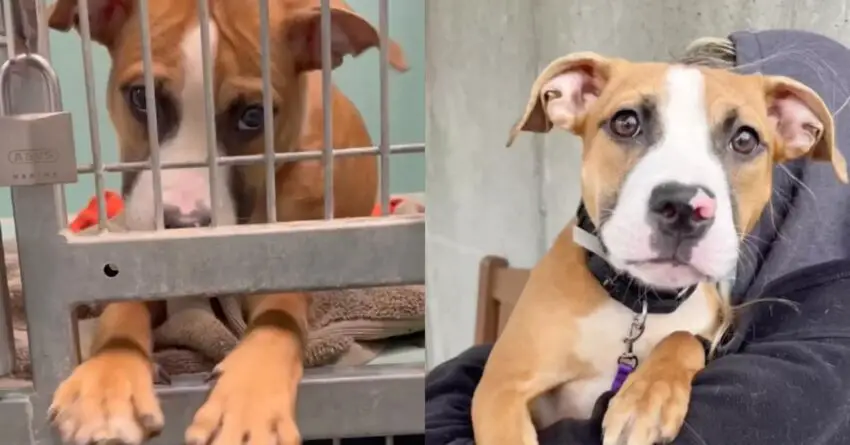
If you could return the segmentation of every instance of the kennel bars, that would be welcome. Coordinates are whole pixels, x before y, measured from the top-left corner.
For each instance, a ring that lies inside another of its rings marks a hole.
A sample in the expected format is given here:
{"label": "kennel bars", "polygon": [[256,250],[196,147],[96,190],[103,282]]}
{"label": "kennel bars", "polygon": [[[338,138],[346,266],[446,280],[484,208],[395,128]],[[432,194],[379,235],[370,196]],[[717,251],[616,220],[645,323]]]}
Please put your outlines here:
{"label": "kennel bars", "polygon": [[[390,154],[424,152],[424,144],[389,145],[388,36],[387,0],[379,0],[381,130],[379,145],[333,152],[330,108],[325,106],[325,146],[319,152],[275,153],[272,139],[267,136],[263,155],[217,157],[214,125],[207,125],[208,162],[197,164],[162,164],[158,156],[155,106],[147,113],[152,155],[149,162],[105,164],[101,155],[87,1],[79,1],[85,82],[93,163],[77,167],[78,174],[94,174],[100,228],[105,227],[104,173],[152,169],[156,218],[155,231],[74,236],[66,229],[68,221],[63,186],[43,185],[12,187],[13,208],[25,299],[33,377],[31,388],[4,388],[0,379],[0,428],[3,444],[60,444],[58,437],[49,426],[45,415],[55,389],[78,362],[75,327],[70,313],[72,306],[84,302],[175,298],[280,291],[414,284],[424,283],[424,219],[421,215],[333,220],[333,161],[334,157],[379,155],[380,205],[385,216],[389,208],[389,158]],[[276,164],[321,158],[325,177],[324,220],[276,223],[275,187],[266,187],[267,224],[220,227],[215,219],[211,228],[164,230],[160,170],[170,168],[209,167],[214,201],[217,166],[266,163],[265,175],[273,183]],[[424,427],[424,364],[370,366],[348,369],[307,369],[298,397],[297,420],[304,439],[386,436],[387,444],[397,435],[422,434]],[[183,432],[209,389],[198,376],[177,376],[169,386],[156,388],[167,421],[163,434],[149,443],[162,444],[182,443]],[[261,43],[266,132],[271,130],[268,4],[261,0]],[[142,31],[147,102],[155,103],[148,17],[148,0],[137,0]],[[16,18],[9,0],[3,0],[5,45],[9,59],[2,69],[14,69],[26,54],[15,46]],[[0,375],[8,373],[15,355],[11,348],[7,292],[3,292],[0,314]],[[331,29],[329,0],[321,0],[323,59],[322,87],[325,101],[330,98],[331,78],[329,37]],[[212,59],[206,27],[202,31],[207,123],[214,114],[212,99]],[[43,0],[31,0],[38,9],[39,50],[49,57]],[[17,90],[1,97],[11,113],[26,108]],[[202,24],[210,16],[206,0],[198,1],[198,14]]]}

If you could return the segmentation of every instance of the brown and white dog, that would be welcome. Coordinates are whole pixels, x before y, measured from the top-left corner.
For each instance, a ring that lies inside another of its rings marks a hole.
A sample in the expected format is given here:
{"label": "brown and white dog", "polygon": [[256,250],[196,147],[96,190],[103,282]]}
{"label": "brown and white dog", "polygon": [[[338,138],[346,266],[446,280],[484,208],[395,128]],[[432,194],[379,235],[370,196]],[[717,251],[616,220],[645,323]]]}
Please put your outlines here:
{"label": "brown and white dog", "polygon": [[[209,1],[210,20],[199,24],[195,1],[149,0],[149,17],[160,149],[161,162],[205,161],[206,151],[201,25],[210,31],[218,154],[223,155],[263,154],[264,141],[259,6],[239,0]],[[309,296],[299,293],[250,296],[245,300],[245,311],[249,316],[249,331],[240,344],[217,368],[218,380],[184,436],[187,444],[290,444],[301,443],[293,412],[298,384],[303,372],[301,355]],[[50,413],[65,442],[83,444],[114,440],[137,445],[163,428],[164,419],[152,385],[151,331],[164,315],[164,303],[124,302],[109,304],[101,315],[90,358],[80,364],[55,393]],[[208,225],[214,212],[222,224],[265,223],[264,188],[277,187],[277,221],[316,219],[323,216],[323,173],[319,160],[278,165],[274,185],[265,184],[264,166],[220,167],[218,185],[219,204],[211,205],[209,171],[203,168],[162,171],[161,177],[166,229]],[[280,152],[319,150],[323,144],[320,13],[318,0],[270,0],[271,78],[273,92],[275,149]],[[108,49],[112,62],[107,91],[108,109],[120,143],[121,161],[146,161],[150,153],[146,124],[148,105],[145,98],[139,16],[135,0],[88,0],[92,38]],[[377,180],[375,159],[368,157],[350,157],[334,161],[335,217],[369,216],[375,202]],[[332,68],[338,67],[346,55],[357,55],[380,44],[377,30],[341,0],[332,0]],[[125,217],[129,230],[148,230],[154,227],[152,173],[147,171],[123,175]],[[335,88],[331,100],[333,116],[333,146],[340,149],[373,145],[361,116],[349,99]],[[50,28],[66,31],[79,24],[77,0],[58,0],[49,13]],[[389,49],[390,64],[399,71],[408,69],[400,48],[393,42]]]}
{"label": "brown and white dog", "polygon": [[[830,163],[841,182],[847,183],[846,161],[834,146],[833,123],[829,110],[815,92],[790,78],[754,75],[746,76],[715,69],[659,63],[635,63],[588,53],[573,53],[551,63],[535,81],[525,114],[512,131],[508,146],[520,131],[543,133],[556,126],[582,138],[581,198],[598,243],[596,254],[605,258],[614,281],[626,275],[634,285],[667,293],[680,300],[670,313],[655,314],[633,309],[619,302],[589,266],[594,247],[571,221],[532,271],[527,284],[493,350],[473,400],[472,417],[477,445],[537,444],[535,428],[545,426],[560,418],[589,418],[599,396],[613,387],[622,358],[632,352],[639,363],[613,398],[603,419],[603,444],[650,445],[675,439],[687,413],[693,376],[706,365],[706,345],[698,337],[716,340],[729,323],[729,302],[716,285],[735,268],[743,235],[752,228],[770,198],[773,164],[804,156]],[[630,352],[624,338],[636,339]],[[686,299],[675,291],[691,288]]]}

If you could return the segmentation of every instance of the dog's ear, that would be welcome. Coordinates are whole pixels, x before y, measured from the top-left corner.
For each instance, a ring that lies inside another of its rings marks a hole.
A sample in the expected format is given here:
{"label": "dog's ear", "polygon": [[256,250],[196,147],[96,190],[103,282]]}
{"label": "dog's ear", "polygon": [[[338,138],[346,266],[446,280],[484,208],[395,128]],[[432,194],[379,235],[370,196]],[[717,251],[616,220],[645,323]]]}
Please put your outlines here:
{"label": "dog's ear", "polygon": [[805,85],[790,78],[779,76],[765,76],[765,90],[768,118],[777,136],[778,142],[776,153],[777,163],[806,156],[818,161],[830,162],[836,175],[841,182],[848,183],[848,176],[846,160],[838,149],[835,143],[835,132],[833,118],[830,111],[818,94]]}
{"label": "dog's ear", "polygon": [[[400,45],[391,39],[390,38],[387,57],[390,66],[397,71],[401,72],[405,72],[409,69],[404,52]],[[333,8],[354,12],[354,9],[343,0],[331,0],[329,5]]]}
{"label": "dog's ear", "polygon": [[[365,19],[352,11],[337,7],[331,7],[331,54],[332,68],[337,68],[342,64],[345,56],[349,55],[356,56],[372,47],[378,47],[380,42],[378,31]],[[320,70],[322,66],[321,12],[319,7],[301,9],[292,13],[288,19],[286,30],[286,37],[291,50],[296,71]]]}
{"label": "dog's ear", "polygon": [[577,125],[593,103],[599,96],[610,76],[611,68],[611,61],[603,56],[589,52],[582,52],[568,55],[555,60],[547,66],[534,82],[524,114],[511,130],[507,145],[511,145],[520,131],[543,133],[550,131],[555,126],[574,132]]}
{"label": "dog's ear", "polygon": [[[131,0],[88,0],[88,14],[92,39],[108,47],[112,44],[114,37],[130,15],[135,3]],[[79,7],[78,0],[58,0],[48,9],[48,27],[60,31],[67,32],[73,27],[79,31]]]}

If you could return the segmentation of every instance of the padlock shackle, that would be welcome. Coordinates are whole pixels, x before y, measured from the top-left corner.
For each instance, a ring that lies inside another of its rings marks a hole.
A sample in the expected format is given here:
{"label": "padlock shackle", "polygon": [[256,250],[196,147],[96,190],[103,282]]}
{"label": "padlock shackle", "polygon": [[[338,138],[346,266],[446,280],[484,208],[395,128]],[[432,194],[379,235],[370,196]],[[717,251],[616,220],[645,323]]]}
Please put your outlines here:
{"label": "padlock shackle", "polygon": [[47,59],[39,54],[33,53],[23,53],[11,57],[0,66],[0,116],[7,116],[12,107],[11,74],[14,66],[22,64],[36,69],[41,75],[47,90],[48,109],[43,111],[61,111],[62,107],[60,86],[57,74]]}

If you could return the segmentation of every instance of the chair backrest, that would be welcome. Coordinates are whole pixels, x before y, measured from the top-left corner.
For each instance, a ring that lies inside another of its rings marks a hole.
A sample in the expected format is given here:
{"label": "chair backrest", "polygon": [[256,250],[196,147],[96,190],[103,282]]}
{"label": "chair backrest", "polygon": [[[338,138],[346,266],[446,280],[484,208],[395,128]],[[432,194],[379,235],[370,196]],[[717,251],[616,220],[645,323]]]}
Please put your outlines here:
{"label": "chair backrest", "polygon": [[504,258],[496,256],[488,256],[481,259],[479,275],[479,290],[475,340],[476,344],[493,343],[501,332],[528,279],[530,271],[529,269],[510,267],[508,261]]}

